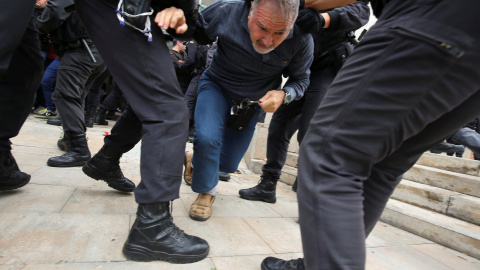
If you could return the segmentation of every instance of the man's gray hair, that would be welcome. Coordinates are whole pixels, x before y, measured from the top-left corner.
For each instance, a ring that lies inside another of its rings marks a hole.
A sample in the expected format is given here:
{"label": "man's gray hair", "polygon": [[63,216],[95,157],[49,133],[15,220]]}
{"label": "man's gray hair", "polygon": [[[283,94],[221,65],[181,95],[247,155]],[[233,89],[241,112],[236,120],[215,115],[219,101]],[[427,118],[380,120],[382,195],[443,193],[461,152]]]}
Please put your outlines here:
{"label": "man's gray hair", "polygon": [[270,2],[275,10],[272,11],[274,12],[278,12],[282,17],[292,21],[293,22],[295,21],[298,15],[299,5],[299,0],[254,0],[252,4],[252,14],[254,13],[256,9],[261,3],[265,3]]}

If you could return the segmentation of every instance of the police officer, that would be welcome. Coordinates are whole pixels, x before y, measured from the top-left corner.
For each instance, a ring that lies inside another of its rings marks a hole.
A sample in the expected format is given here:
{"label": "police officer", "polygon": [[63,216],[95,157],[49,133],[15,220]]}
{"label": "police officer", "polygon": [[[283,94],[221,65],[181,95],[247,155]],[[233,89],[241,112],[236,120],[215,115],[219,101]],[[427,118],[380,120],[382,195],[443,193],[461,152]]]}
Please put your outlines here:
{"label": "police officer", "polygon": [[[480,34],[478,13],[480,2],[475,0],[450,1],[446,0],[424,1],[408,0],[370,1],[378,21],[367,33],[338,74],[313,118],[300,148],[298,184],[299,220],[305,259],[287,262],[269,257],[262,262],[262,269],[365,269],[365,240],[379,219],[390,196],[406,171],[413,166],[423,152],[444,139],[480,114]],[[314,7],[322,9],[321,5],[335,3],[328,0],[314,3]],[[295,268],[286,268],[295,263]]]}
{"label": "police officer", "polygon": [[86,97],[93,82],[105,69],[104,63],[92,41],[88,37],[76,11],[69,12],[65,9],[71,4],[71,0],[49,0],[42,15],[37,20],[37,25],[39,32],[51,34],[54,51],[61,59],[57,74],[56,86],[52,98],[61,116],[64,133],[63,140],[67,146],[66,153],[60,156],[50,158],[47,162],[47,166],[58,167],[71,167],[84,165],[91,157],[85,134],[86,130],[84,110]]}
{"label": "police officer", "polygon": [[[239,190],[240,197],[249,200],[259,200],[271,203],[276,203],[276,185],[286,160],[289,142],[294,133],[299,130],[297,138],[300,144],[316,109],[325,95],[329,86],[343,63],[353,50],[353,46],[350,40],[350,33],[364,25],[368,22],[370,14],[368,4],[360,1],[355,3],[320,13],[311,9],[301,10],[296,23],[304,27],[306,31],[315,31],[314,61],[310,68],[310,83],[303,98],[297,101],[293,101],[289,104],[281,106],[273,115],[269,127],[267,142],[267,163],[262,167],[263,172],[260,183],[252,188]],[[325,20],[323,27],[318,29],[310,26],[318,24]]]}
{"label": "police officer", "polygon": [[[118,1],[110,0],[78,0],[75,5],[84,22],[88,32],[96,44],[112,75],[120,86],[121,90],[129,105],[113,127],[111,134],[105,137],[103,148],[82,168],[86,174],[96,179],[109,180],[124,178],[118,166],[121,155],[131,149],[142,139],[140,171],[142,180],[135,190],[135,198],[138,205],[137,216],[123,249],[123,253],[128,259],[140,261],[165,260],[175,263],[186,263],[198,261],[206,257],[209,251],[209,245],[205,240],[185,233],[174,224],[170,211],[170,201],[178,198],[182,175],[182,167],[188,123],[187,109],[181,89],[175,79],[175,71],[160,26],[176,38],[184,37],[189,39],[194,30],[191,26],[195,23],[196,1],[153,1],[152,5],[158,13],[151,29],[141,32],[129,25],[144,29],[145,23],[141,20],[129,20],[120,13],[116,16]],[[141,1],[146,6],[139,6],[132,1],[123,1],[122,13],[139,14],[149,11],[149,1]],[[119,22],[126,23],[123,27]]]}
{"label": "police officer", "polygon": [[0,24],[4,26],[0,34],[2,41],[0,45],[0,190],[10,190],[19,188],[27,184],[30,180],[30,175],[20,171],[18,166],[11,152],[11,143],[10,138],[17,136],[34,103],[34,93],[38,89],[43,73],[43,60],[40,50],[40,43],[32,15],[36,4],[34,0],[25,1],[3,1],[0,13]]}

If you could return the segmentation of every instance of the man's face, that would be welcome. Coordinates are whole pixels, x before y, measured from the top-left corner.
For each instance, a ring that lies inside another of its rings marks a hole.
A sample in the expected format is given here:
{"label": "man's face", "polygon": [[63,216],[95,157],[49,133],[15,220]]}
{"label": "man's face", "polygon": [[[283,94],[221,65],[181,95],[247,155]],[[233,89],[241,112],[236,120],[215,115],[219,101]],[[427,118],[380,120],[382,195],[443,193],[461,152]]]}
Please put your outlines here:
{"label": "man's face", "polygon": [[180,41],[178,41],[177,44],[178,49],[180,53],[182,53],[186,51],[186,45],[184,45],[184,43]]}
{"label": "man's face", "polygon": [[275,49],[278,45],[282,43],[288,35],[293,23],[293,21],[286,18],[282,18],[282,15],[276,14],[274,10],[269,2],[262,2],[257,6],[256,11],[252,13],[252,8],[248,17],[248,26],[253,47],[259,54],[265,54]]}

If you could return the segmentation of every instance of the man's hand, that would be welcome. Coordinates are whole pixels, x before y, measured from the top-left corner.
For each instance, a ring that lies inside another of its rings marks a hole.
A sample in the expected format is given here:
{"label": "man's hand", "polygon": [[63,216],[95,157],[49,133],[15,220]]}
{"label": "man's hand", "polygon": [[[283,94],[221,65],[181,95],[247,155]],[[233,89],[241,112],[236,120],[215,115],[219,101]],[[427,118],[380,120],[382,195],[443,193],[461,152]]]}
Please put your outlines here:
{"label": "man's hand", "polygon": [[268,92],[267,91],[266,95],[259,100],[259,104],[265,112],[274,112],[283,104],[285,96],[285,92],[281,90],[272,90]]}
{"label": "man's hand", "polygon": [[304,9],[299,11],[296,23],[303,31],[303,32],[315,34],[320,32],[325,25],[325,18],[317,11],[311,8],[307,8],[309,9]]}
{"label": "man's hand", "polygon": [[47,4],[47,0],[38,0],[36,1],[36,5],[35,7],[39,9],[44,8],[45,8],[45,7]]}
{"label": "man's hand", "polygon": [[170,28],[175,29],[177,34],[181,34],[187,31],[188,27],[186,23],[186,18],[185,18],[183,10],[174,7],[170,7],[165,9],[160,12],[158,12],[154,20],[157,25],[165,30]]}

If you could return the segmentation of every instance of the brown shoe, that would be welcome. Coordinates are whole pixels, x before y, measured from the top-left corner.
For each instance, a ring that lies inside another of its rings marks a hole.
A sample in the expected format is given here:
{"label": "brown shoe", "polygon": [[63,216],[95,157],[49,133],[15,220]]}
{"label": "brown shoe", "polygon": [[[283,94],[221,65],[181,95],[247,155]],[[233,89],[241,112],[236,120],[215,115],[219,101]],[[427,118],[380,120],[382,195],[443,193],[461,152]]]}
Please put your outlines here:
{"label": "brown shoe", "polygon": [[216,197],[209,194],[204,193],[200,193],[197,198],[193,203],[191,206],[189,214],[192,219],[199,221],[205,221],[210,218],[211,214],[211,207]]}
{"label": "brown shoe", "polygon": [[185,153],[184,164],[185,168],[184,175],[184,179],[187,184],[187,185],[191,185],[192,181],[193,169],[191,165],[191,160],[193,156],[193,152],[187,152]]}

